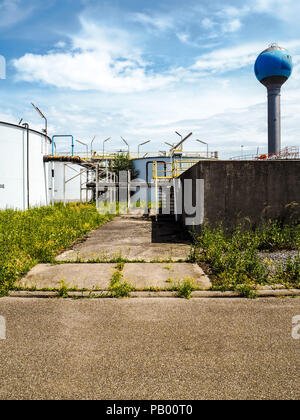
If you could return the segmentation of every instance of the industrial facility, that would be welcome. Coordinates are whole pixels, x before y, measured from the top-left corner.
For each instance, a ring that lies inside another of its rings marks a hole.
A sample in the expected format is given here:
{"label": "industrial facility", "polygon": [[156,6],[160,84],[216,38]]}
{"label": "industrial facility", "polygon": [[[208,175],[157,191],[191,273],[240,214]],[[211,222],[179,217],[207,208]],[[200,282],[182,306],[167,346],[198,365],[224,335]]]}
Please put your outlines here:
{"label": "industrial facility", "polygon": [[[74,139],[74,135],[56,134],[49,138],[48,133],[48,123],[46,118],[36,105],[32,104],[45,121],[45,129],[41,132],[32,130],[28,124],[12,124],[0,121],[0,209],[7,208],[25,210],[34,206],[52,205],[57,202],[77,202],[100,201],[108,187],[115,188],[119,184],[118,176],[111,169],[111,164],[119,155],[130,159],[140,182],[144,182],[146,186],[152,188],[152,192],[143,196],[146,208],[155,201],[156,212],[160,210],[161,204],[164,199],[162,191],[167,184],[170,191],[174,208],[178,200],[174,181],[193,173],[192,168],[217,168],[222,164],[229,166],[235,161],[254,161],[261,165],[267,161],[299,161],[299,147],[293,146],[281,149],[280,95],[281,87],[288,79],[292,72],[292,58],[286,50],[276,45],[272,45],[258,56],[255,65],[255,76],[268,89],[268,152],[264,154],[245,155],[232,158],[230,162],[220,160],[218,151],[210,152],[207,143],[199,139],[197,141],[207,146],[207,153],[185,152],[184,147],[187,141],[193,137],[192,132],[185,137],[176,131],[176,135],[180,136],[180,141],[176,144],[167,143],[169,151],[141,153],[141,148],[150,142],[150,140],[138,144],[138,154],[131,153],[128,141],[121,137],[128,150],[116,152],[106,151],[105,146],[110,138],[103,140],[103,150],[94,150],[93,139],[90,145]],[[58,152],[57,142],[59,138],[69,139],[69,146],[65,152]],[[210,170],[203,169],[203,173],[198,174],[201,180],[205,173],[205,183],[210,183],[209,179],[214,177]],[[86,153],[74,154],[75,142],[80,143],[86,147]],[[285,205],[290,201],[299,201],[292,193],[290,197],[286,197]],[[118,201],[115,191],[109,195],[109,201]],[[130,206],[130,191],[128,197],[128,209]],[[239,166],[239,172],[244,170]],[[257,170],[261,173],[261,166]],[[176,215],[176,209],[172,208]]]}

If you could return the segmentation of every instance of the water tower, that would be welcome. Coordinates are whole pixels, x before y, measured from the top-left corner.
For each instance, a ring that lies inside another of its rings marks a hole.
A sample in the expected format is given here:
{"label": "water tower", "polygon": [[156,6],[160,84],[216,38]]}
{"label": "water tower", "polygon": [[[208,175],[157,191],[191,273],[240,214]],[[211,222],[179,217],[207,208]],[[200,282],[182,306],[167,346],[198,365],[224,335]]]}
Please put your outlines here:
{"label": "water tower", "polygon": [[269,154],[278,154],[281,149],[281,117],[280,106],[281,86],[287,81],[291,74],[293,66],[292,62],[292,58],[286,49],[282,48],[277,45],[273,44],[259,55],[255,63],[255,72],[257,79],[268,89],[268,150]]}

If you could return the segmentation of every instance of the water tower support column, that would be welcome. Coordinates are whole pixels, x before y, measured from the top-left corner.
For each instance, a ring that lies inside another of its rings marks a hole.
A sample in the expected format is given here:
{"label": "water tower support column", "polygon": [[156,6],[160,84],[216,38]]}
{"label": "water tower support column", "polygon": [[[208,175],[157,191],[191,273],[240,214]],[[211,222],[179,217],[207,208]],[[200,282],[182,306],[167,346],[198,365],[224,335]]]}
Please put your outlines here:
{"label": "water tower support column", "polygon": [[278,87],[278,85],[272,85],[268,87],[268,146],[269,154],[279,154],[281,149],[281,103],[280,105],[281,99],[281,87]]}

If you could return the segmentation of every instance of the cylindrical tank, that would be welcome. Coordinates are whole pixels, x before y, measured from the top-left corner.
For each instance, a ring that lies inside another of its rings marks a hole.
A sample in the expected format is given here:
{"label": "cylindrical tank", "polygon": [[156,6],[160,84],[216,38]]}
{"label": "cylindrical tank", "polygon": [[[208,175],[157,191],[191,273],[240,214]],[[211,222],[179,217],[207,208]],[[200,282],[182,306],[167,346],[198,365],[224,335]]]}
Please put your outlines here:
{"label": "cylindrical tank", "polygon": [[[50,139],[40,132],[33,130],[28,131],[29,137],[27,142],[27,128],[5,122],[0,122],[0,209],[12,208],[13,209],[25,210],[28,206],[28,195],[30,206],[48,205],[48,172],[43,160],[43,156],[49,152],[48,149],[50,143]],[[29,173],[29,182],[27,182],[27,176]],[[27,144],[30,145],[27,151]],[[27,162],[29,162],[29,169],[27,163]]]}
{"label": "cylindrical tank", "polygon": [[268,90],[268,151],[270,155],[277,154],[281,151],[281,114],[280,103],[281,87],[289,78],[292,72],[293,65],[291,56],[287,50],[276,45],[271,45],[268,49],[264,50],[258,57],[255,63],[255,74],[257,78]]}
{"label": "cylindrical tank", "polygon": [[[86,183],[93,178],[93,174],[88,172],[88,170],[77,164],[62,162],[49,162],[49,177],[52,177],[52,168],[54,171],[54,189],[53,202],[86,202],[92,199],[92,192],[86,188]],[[52,202],[52,192],[50,188],[50,198]]]}

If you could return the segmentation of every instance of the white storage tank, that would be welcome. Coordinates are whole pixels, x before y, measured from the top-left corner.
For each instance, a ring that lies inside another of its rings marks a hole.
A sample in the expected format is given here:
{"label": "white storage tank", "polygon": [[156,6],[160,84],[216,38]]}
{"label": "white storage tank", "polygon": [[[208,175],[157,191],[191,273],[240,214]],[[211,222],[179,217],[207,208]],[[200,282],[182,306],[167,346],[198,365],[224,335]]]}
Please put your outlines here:
{"label": "white storage tank", "polygon": [[[48,194],[48,170],[46,165],[43,160],[43,156],[49,153],[49,147],[51,140],[43,133],[21,126],[4,122],[0,122],[0,209],[4,209],[8,208],[22,210],[26,210],[29,204],[30,207],[45,205],[49,205]],[[27,148],[27,141],[30,146]]]}
{"label": "white storage tank", "polygon": [[[57,202],[86,202],[92,200],[92,192],[86,188],[87,182],[94,179],[93,173],[80,165],[69,162],[62,162],[58,161],[56,162],[49,162],[49,197],[50,201]],[[52,169],[54,172],[54,194],[52,198]]]}

